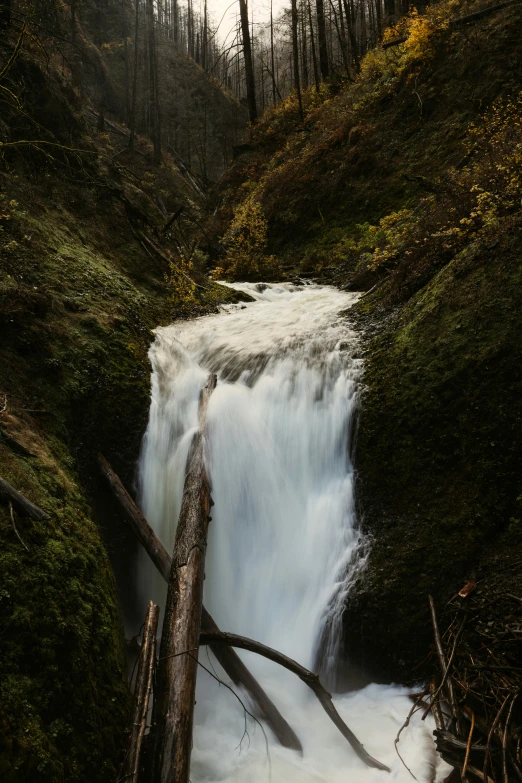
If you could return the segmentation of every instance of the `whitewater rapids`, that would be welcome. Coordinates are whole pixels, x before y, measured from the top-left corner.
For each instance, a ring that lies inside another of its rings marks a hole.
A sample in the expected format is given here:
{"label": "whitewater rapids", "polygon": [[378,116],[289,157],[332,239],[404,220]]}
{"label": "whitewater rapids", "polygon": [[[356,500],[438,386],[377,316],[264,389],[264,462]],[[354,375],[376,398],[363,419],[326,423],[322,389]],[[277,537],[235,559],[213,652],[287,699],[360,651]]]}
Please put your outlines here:
{"label": "whitewater rapids", "polygon": [[[150,354],[153,369],[150,417],[140,464],[141,503],[145,514],[166,547],[171,552],[181,503],[185,464],[191,438],[197,427],[198,395],[210,371],[218,373],[218,384],[208,408],[209,467],[214,503],[206,563],[205,604],[221,629],[256,639],[321,672],[322,679],[331,689],[343,681],[340,667],[342,608],[354,579],[364,567],[368,548],[357,526],[354,508],[354,479],[350,448],[362,364],[356,336],[340,313],[352,306],[358,295],[314,285],[272,284],[234,284],[256,301],[225,307],[221,313],[157,329]],[[392,768],[391,774],[367,768],[332,724],[309,689],[292,674],[255,655],[238,651],[303,743],[303,756],[281,747],[249,717],[233,694],[200,668],[198,680],[191,783],[334,783],[413,780],[394,751],[394,739],[412,704],[401,687],[373,685],[334,699],[338,710],[371,754]],[[442,781],[450,771],[435,755],[430,723],[414,719],[401,738],[400,753],[419,782]],[[144,558],[140,568],[144,606],[148,597],[164,605],[165,587]],[[199,661],[228,683],[217,662],[202,648]],[[248,698],[241,690],[238,694],[248,707]]]}

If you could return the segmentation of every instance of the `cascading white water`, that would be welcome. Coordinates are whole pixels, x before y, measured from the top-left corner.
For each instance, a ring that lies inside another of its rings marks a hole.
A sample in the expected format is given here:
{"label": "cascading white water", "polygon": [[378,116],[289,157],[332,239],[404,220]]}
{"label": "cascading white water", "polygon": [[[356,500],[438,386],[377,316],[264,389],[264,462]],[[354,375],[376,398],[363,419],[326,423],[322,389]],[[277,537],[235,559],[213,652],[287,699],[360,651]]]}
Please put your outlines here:
{"label": "cascading white water", "polygon": [[[196,427],[199,392],[209,372],[217,372],[219,381],[208,409],[208,437],[214,506],[207,553],[205,604],[222,629],[249,636],[283,652],[309,668],[320,664],[323,677],[332,685],[339,655],[342,607],[353,580],[365,561],[365,545],[354,519],[353,472],[349,450],[361,361],[357,357],[357,338],[340,314],[355,301],[356,295],[318,286],[241,284],[234,286],[254,296],[253,304],[228,306],[223,313],[158,329],[150,354],[153,367],[151,414],[141,461],[142,504],[145,514],[169,551],[172,547],[181,498],[188,447]],[[244,740],[245,712],[233,694],[201,670],[199,674],[191,775],[192,783],[223,781],[241,783],[307,783],[412,779],[394,752],[393,739],[411,706],[403,689],[374,685],[336,700],[337,707],[373,756],[393,767],[391,775],[364,767],[302,682],[276,665],[249,653],[240,654],[300,737],[305,750],[302,757],[269,741],[268,754],[262,730],[249,718]],[[401,753],[419,781],[433,780],[432,765],[442,768],[435,756],[428,727],[414,722],[401,741]],[[163,601],[165,588],[148,563],[142,562],[143,597]],[[226,681],[226,675],[202,651],[200,661]]]}

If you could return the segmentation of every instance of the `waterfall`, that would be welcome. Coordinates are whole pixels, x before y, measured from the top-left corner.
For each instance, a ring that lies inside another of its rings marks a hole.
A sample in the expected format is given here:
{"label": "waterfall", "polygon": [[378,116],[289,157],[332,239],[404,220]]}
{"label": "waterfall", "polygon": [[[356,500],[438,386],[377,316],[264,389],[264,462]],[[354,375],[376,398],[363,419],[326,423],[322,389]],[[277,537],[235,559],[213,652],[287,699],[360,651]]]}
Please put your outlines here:
{"label": "waterfall", "polygon": [[[342,609],[353,581],[365,564],[366,546],[355,519],[350,445],[362,365],[355,334],[341,312],[351,306],[358,296],[321,286],[236,284],[255,299],[252,303],[228,306],[220,313],[158,329],[150,353],[153,370],[151,411],[140,464],[141,502],[146,516],[167,548],[171,551],[180,507],[187,450],[197,425],[198,394],[210,371],[218,373],[218,384],[208,408],[209,467],[214,505],[206,559],[205,604],[222,629],[254,638],[321,672],[322,680],[331,688],[339,681],[337,669],[342,643]],[[236,697],[201,668],[198,681],[191,782],[205,781],[298,783],[383,780],[384,773],[365,768],[304,686],[288,672],[252,654],[239,653],[304,742],[304,757],[277,746],[245,712]],[[411,705],[402,688],[371,685],[359,692],[338,697],[335,704],[371,753],[392,767],[391,781],[412,779],[394,752],[393,740]],[[401,752],[419,781],[432,780],[433,749],[428,727],[415,721],[401,742]],[[165,587],[144,558],[140,568],[143,596],[164,603]],[[208,670],[227,681],[216,662],[202,650],[199,658]]]}

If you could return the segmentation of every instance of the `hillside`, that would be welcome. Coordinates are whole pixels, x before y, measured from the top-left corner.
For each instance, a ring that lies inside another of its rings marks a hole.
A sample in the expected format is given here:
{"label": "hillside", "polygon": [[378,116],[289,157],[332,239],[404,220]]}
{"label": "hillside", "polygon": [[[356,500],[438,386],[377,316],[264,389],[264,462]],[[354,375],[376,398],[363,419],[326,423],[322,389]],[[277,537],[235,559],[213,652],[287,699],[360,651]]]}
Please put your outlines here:
{"label": "hillside", "polygon": [[[50,516],[32,521],[0,497],[0,776],[9,783],[64,781],[114,782],[127,739],[130,701],[123,619],[133,627],[142,623],[134,571],[137,546],[99,475],[96,457],[101,451],[130,488],[150,403],[149,348],[155,326],[208,313],[240,296],[209,278],[281,280],[304,276],[365,294],[346,316],[359,332],[365,367],[354,443],[359,520],[371,544],[367,565],[349,598],[344,617],[345,647],[352,674],[345,687],[372,680],[412,683],[432,676],[435,667],[427,595],[433,595],[444,624],[448,600],[468,581],[500,595],[522,595],[521,543],[522,385],[521,313],[522,177],[522,5],[513,1],[485,15],[486,0],[445,0],[420,15],[413,11],[385,33],[384,45],[366,53],[355,81],[330,82],[304,93],[304,123],[293,96],[268,110],[243,139],[245,116],[242,106],[167,38],[158,36],[163,145],[159,163],[151,134],[150,86],[142,34],[134,146],[131,150],[124,26],[133,24],[120,1],[35,4],[39,15],[0,30],[0,475]],[[488,622],[521,621],[519,608],[487,616]]]}
{"label": "hillside", "polygon": [[[233,293],[209,282],[197,258],[188,252],[183,238],[188,230],[196,234],[204,199],[191,178],[166,151],[159,167],[152,164],[152,142],[144,135],[138,137],[135,155],[125,152],[129,132],[118,120],[117,106],[106,110],[103,127],[99,127],[99,107],[88,98],[98,84],[108,89],[112,83],[110,63],[96,83],[74,85],[74,72],[62,68],[52,35],[42,40],[15,27],[10,33],[0,32],[2,108],[0,118],[0,475],[51,517],[45,521],[32,521],[3,501],[0,505],[0,658],[0,777],[6,781],[114,781],[126,740],[130,701],[121,613],[135,623],[135,587],[129,576],[136,547],[100,481],[95,454],[102,450],[131,487],[150,400],[150,367],[147,356],[153,328],[181,316],[208,312]],[[110,57],[88,40],[92,60],[106,64]],[[169,216],[183,209],[169,231],[163,230]],[[203,79],[199,67],[188,64],[198,79]],[[113,567],[117,572],[120,594],[118,601]],[[226,95],[214,99],[228,104]]]}
{"label": "hillside", "polygon": [[370,52],[363,61],[361,75],[353,85],[307,94],[305,123],[301,125],[293,98],[262,118],[243,154],[225,176],[216,195],[220,208],[216,228],[230,244],[236,240],[227,225],[237,226],[238,215],[253,214],[265,221],[265,253],[276,253],[288,275],[303,274],[367,293],[349,316],[362,333],[365,369],[355,450],[360,520],[373,541],[368,566],[348,604],[345,620],[349,661],[360,666],[363,678],[410,681],[432,670],[424,660],[432,642],[427,596],[432,593],[441,607],[469,579],[516,593],[522,579],[519,560],[522,441],[520,314],[522,53],[520,35],[522,8],[516,3],[462,23],[458,21],[486,7],[484,3],[438,3],[420,17],[415,12],[387,33],[386,41],[402,39],[402,43]]}

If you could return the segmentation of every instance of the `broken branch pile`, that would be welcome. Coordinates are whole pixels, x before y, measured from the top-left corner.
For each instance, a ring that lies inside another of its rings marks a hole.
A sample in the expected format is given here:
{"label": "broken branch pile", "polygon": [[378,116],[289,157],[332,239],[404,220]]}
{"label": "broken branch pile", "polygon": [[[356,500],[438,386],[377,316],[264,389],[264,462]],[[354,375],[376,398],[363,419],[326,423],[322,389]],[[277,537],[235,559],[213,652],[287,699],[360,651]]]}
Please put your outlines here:
{"label": "broken branch pile", "polygon": [[468,583],[449,604],[449,623],[444,633],[440,635],[434,602],[430,596],[430,602],[439,672],[431,681],[429,706],[424,710],[423,719],[431,710],[437,725],[435,733],[437,749],[455,771],[450,780],[481,780],[490,783],[510,783],[517,780],[522,781],[522,701],[520,694],[522,683],[522,597],[492,589],[478,588],[475,583]]}

